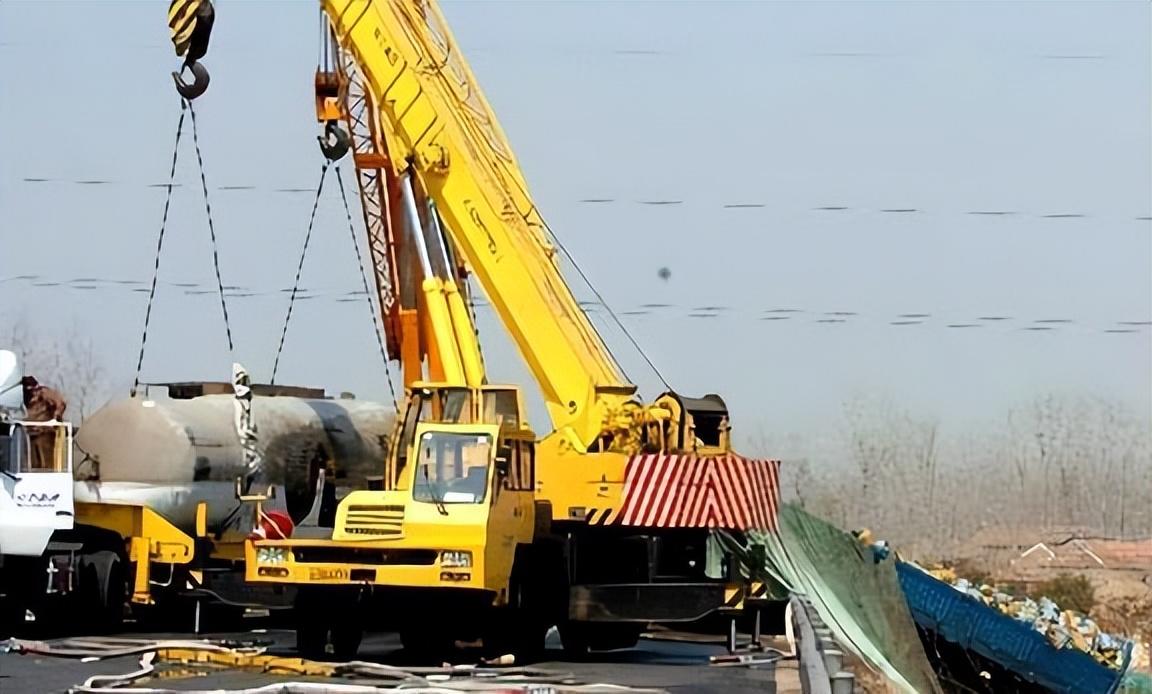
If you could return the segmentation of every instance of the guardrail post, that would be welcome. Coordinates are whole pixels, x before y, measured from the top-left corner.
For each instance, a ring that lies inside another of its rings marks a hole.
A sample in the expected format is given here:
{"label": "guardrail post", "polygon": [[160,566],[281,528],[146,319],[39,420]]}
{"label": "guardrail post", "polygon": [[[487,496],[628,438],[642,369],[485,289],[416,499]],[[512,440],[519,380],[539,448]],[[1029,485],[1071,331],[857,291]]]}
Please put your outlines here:
{"label": "guardrail post", "polygon": [[834,674],[830,677],[831,687],[831,694],[854,694],[855,688],[855,676],[851,673],[842,671]]}

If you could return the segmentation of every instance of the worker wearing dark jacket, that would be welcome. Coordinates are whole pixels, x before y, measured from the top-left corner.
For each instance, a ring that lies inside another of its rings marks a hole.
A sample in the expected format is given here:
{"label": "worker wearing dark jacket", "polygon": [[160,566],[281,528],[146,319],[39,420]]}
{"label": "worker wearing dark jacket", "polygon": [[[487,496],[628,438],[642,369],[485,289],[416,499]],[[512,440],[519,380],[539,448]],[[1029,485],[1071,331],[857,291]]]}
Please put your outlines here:
{"label": "worker wearing dark jacket", "polygon": [[[62,421],[67,404],[61,393],[41,385],[34,377],[27,376],[22,379],[24,406],[26,411],[25,420],[31,422]],[[56,432],[54,428],[31,426],[26,428],[30,445],[30,467],[35,470],[48,470],[55,469],[55,454]]]}

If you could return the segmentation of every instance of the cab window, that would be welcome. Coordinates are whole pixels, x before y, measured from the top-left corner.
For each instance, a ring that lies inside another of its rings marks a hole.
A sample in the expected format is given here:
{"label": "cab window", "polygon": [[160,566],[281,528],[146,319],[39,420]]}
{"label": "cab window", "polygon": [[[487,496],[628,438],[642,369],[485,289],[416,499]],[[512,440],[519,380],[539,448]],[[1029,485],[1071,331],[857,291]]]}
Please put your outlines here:
{"label": "cab window", "polygon": [[506,427],[516,428],[520,426],[519,412],[518,407],[519,402],[517,392],[508,390],[493,390],[483,392],[483,411],[484,421]]}
{"label": "cab window", "polygon": [[417,466],[414,472],[413,491],[413,500],[430,503],[482,503],[486,496],[489,471],[492,459],[492,441],[489,435],[437,432],[426,432],[421,436],[417,450]]}
{"label": "cab window", "polygon": [[524,441],[512,441],[504,448],[505,454],[510,456],[508,463],[508,475],[504,483],[505,488],[515,491],[532,491],[534,487],[534,446],[532,442]]}
{"label": "cab window", "polygon": [[65,470],[65,431],[58,426],[22,426],[11,424],[2,424],[0,428],[0,469],[11,474],[34,472],[60,472]]}
{"label": "cab window", "polygon": [[413,444],[416,426],[420,422],[430,419],[432,410],[431,399],[426,392],[414,392],[409,400],[398,442],[396,468],[395,473],[397,480],[404,479],[402,473],[408,462],[408,452]]}
{"label": "cab window", "polygon": [[0,471],[6,472],[14,474],[19,472],[19,457],[15,448],[17,444],[17,440],[13,435],[15,429],[12,425],[4,423],[0,423]]}
{"label": "cab window", "polygon": [[441,409],[440,420],[445,422],[466,423],[470,420],[470,410],[469,406],[471,399],[469,391],[462,389],[447,389],[441,392]]}

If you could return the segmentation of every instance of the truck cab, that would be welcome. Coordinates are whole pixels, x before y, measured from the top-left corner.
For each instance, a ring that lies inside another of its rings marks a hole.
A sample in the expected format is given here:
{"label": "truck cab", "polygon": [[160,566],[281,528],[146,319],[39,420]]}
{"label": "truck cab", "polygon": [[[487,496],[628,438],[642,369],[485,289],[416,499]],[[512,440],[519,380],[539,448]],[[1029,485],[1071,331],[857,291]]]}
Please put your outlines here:
{"label": "truck cab", "polygon": [[415,382],[409,390],[406,408],[377,488],[353,491],[338,503],[333,527],[298,528],[289,539],[252,539],[246,547],[248,581],[290,583],[298,586],[296,611],[298,647],[304,654],[321,655],[329,640],[336,655],[354,655],[364,623],[356,618],[367,613],[395,623],[408,647],[424,650],[437,614],[452,624],[438,623],[434,635],[467,637],[490,616],[489,610],[507,605],[517,549],[532,544],[534,532],[534,433],[526,426],[518,388],[505,386],[464,387]]}
{"label": "truck cab", "polygon": [[0,415],[0,555],[38,557],[46,551],[53,533],[73,528],[74,518],[72,468],[72,428],[70,423],[57,421],[35,422],[8,419]]}
{"label": "truck cab", "polygon": [[69,423],[58,421],[28,421],[25,405],[24,381],[20,361],[14,352],[0,349],[0,567],[6,557],[40,557],[45,551],[54,532],[72,529],[74,520],[72,468],[72,428]]}

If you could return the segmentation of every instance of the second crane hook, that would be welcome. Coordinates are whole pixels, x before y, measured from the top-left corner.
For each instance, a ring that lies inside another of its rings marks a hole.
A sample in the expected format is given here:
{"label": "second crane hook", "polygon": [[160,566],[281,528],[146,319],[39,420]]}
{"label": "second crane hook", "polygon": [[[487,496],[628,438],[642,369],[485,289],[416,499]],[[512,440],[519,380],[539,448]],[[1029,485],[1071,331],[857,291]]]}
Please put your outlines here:
{"label": "second crane hook", "polygon": [[210,81],[210,76],[205,66],[200,62],[193,60],[184,65],[191,73],[193,80],[190,84],[184,80],[182,74],[183,70],[171,72],[178,93],[186,100],[190,101],[205,93]]}
{"label": "second crane hook", "polygon": [[349,151],[351,139],[347,131],[335,120],[329,120],[326,124],[323,135],[317,136],[320,148],[324,156],[330,161],[336,161],[342,158]]}

